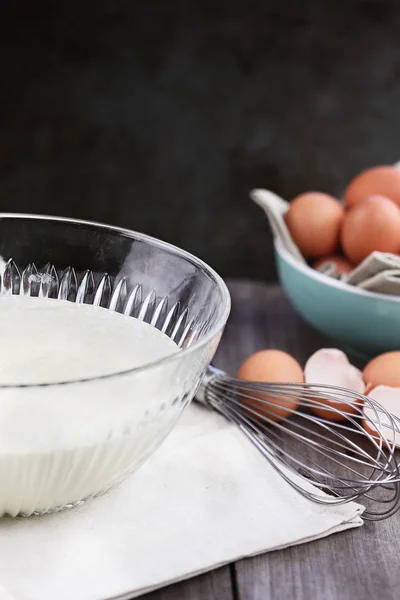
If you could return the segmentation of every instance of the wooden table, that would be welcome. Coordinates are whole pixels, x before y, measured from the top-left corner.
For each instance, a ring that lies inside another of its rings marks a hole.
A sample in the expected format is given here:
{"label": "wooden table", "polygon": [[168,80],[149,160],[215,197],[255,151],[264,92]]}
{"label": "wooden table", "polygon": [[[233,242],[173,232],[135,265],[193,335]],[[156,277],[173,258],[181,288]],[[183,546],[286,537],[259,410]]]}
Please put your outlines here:
{"label": "wooden table", "polygon": [[[240,561],[206,574],[143,596],[143,600],[333,600],[400,600],[400,512],[390,519],[375,523],[367,523],[361,528],[337,534],[318,541]],[[243,359],[253,352],[267,347],[284,349],[296,356],[303,364],[306,358],[319,347],[332,347],[332,342],[312,330],[297,317],[283,296],[278,286],[267,286],[261,283],[231,282],[230,287],[233,305],[230,319],[215,361],[216,365],[233,374]]]}

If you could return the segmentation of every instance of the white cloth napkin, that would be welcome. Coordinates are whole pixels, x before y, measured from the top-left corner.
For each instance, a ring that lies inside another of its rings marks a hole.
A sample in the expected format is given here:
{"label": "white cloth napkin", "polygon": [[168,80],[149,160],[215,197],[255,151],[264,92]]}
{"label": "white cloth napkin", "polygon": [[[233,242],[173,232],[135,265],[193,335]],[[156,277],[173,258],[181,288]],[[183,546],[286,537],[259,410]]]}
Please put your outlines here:
{"label": "white cloth napkin", "polygon": [[375,251],[367,257],[351,272],[343,277],[343,280],[350,284],[359,286],[361,288],[377,292],[394,295],[400,295],[400,257],[392,254]]}
{"label": "white cloth napkin", "polygon": [[78,508],[45,517],[0,520],[0,600],[101,600],[119,597],[129,598],[173,582],[187,578],[240,558],[317,539],[350,528],[360,526],[363,507],[354,503],[332,508],[316,505],[298,495],[268,464],[237,428],[215,413],[194,403],[161,447],[142,467],[117,489]]}
{"label": "white cloth napkin", "polygon": [[290,204],[276,194],[268,190],[260,189],[255,189],[250,192],[250,198],[264,210],[268,219],[274,237],[279,240],[285,249],[297,260],[302,263],[306,262],[299,249],[292,238],[285,221],[284,216],[289,208]]}

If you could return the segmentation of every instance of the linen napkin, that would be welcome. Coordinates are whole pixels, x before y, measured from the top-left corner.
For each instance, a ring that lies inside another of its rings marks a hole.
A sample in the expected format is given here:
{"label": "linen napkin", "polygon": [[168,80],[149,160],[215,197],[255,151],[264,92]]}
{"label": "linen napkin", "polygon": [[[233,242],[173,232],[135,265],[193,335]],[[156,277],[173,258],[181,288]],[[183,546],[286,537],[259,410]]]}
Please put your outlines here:
{"label": "linen napkin", "polygon": [[344,277],[344,281],[368,290],[394,295],[400,295],[400,257],[392,254],[375,251],[367,257],[352,271]]}
{"label": "linen napkin", "polygon": [[275,238],[279,239],[284,248],[297,260],[302,263],[306,262],[299,249],[292,238],[285,221],[284,216],[289,207],[289,203],[276,194],[268,190],[260,189],[255,189],[250,192],[251,199],[263,209],[267,217],[273,234]]}
{"label": "linen napkin", "polygon": [[133,597],[167,584],[193,576],[243,557],[314,540],[350,528],[360,526],[363,507],[355,503],[329,507],[315,504],[303,498],[282,479],[236,427],[214,412],[194,403],[189,407],[172,433],[151,458],[119,488],[78,508],[42,517],[0,520],[0,600],[99,600]]}

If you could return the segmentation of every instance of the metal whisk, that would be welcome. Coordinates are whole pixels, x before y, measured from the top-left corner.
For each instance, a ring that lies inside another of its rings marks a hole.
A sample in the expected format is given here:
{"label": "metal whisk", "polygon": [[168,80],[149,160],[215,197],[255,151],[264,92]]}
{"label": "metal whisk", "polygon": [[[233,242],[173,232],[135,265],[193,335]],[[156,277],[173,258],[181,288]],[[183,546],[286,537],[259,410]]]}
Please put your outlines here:
{"label": "metal whisk", "polygon": [[[371,398],[343,388],[324,385],[273,383],[263,384],[235,379],[210,366],[197,395],[197,400],[211,407],[235,423],[280,475],[304,497],[321,504],[338,504],[361,499],[366,508],[363,517],[368,520],[380,520],[393,515],[400,506],[400,470],[395,458],[395,437],[400,435],[399,420]],[[277,421],[276,414],[289,404],[299,406],[288,418]],[[336,422],[316,416],[311,409],[318,407],[331,411]],[[340,408],[327,407],[327,401],[341,402]]]}
{"label": "metal whisk", "polygon": [[[365,506],[364,519],[377,520],[391,516],[400,507],[400,469],[395,458],[395,435],[400,440],[399,420],[372,399],[348,390],[332,386],[276,383],[262,384],[237,380],[210,366],[197,395],[197,399],[210,406],[235,423],[281,476],[302,495],[315,502],[323,504],[339,504],[360,498]],[[32,263],[21,269],[10,257],[1,278],[1,292],[35,296],[53,297],[103,306],[143,320],[159,328],[177,343],[178,347],[189,347],[199,332],[197,316],[190,313],[188,299],[184,302],[159,295],[152,289],[145,294],[139,281],[134,285],[125,278],[112,280],[107,273],[77,272],[71,266],[61,270],[49,263],[40,270]],[[315,416],[311,409],[316,407],[331,410],[340,421],[334,422]],[[282,404],[288,413],[287,405],[298,408],[289,417],[278,421],[275,416],[282,411]],[[341,407],[328,409],[324,401],[342,401]],[[208,330],[211,320],[211,315],[201,325],[202,335]],[[369,424],[370,432],[365,429],[365,423]],[[364,414],[363,405],[369,408]]]}

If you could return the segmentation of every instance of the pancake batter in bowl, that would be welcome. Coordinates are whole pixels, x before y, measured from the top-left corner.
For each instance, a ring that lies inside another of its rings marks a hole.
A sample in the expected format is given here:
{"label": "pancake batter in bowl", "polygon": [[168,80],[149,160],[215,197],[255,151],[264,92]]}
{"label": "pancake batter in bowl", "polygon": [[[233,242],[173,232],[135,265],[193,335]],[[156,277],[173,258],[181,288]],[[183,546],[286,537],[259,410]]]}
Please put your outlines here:
{"label": "pancake batter in bowl", "polygon": [[105,490],[125,475],[134,465],[138,466],[158,446],[160,432],[172,427],[181,409],[172,382],[172,366],[161,366],[135,373],[135,378],[129,373],[117,376],[113,374],[152,363],[180,351],[177,345],[164,334],[147,323],[100,307],[51,299],[4,295],[0,299],[0,386],[24,385],[28,387],[0,387],[0,515],[10,515],[42,513],[72,505]]}

